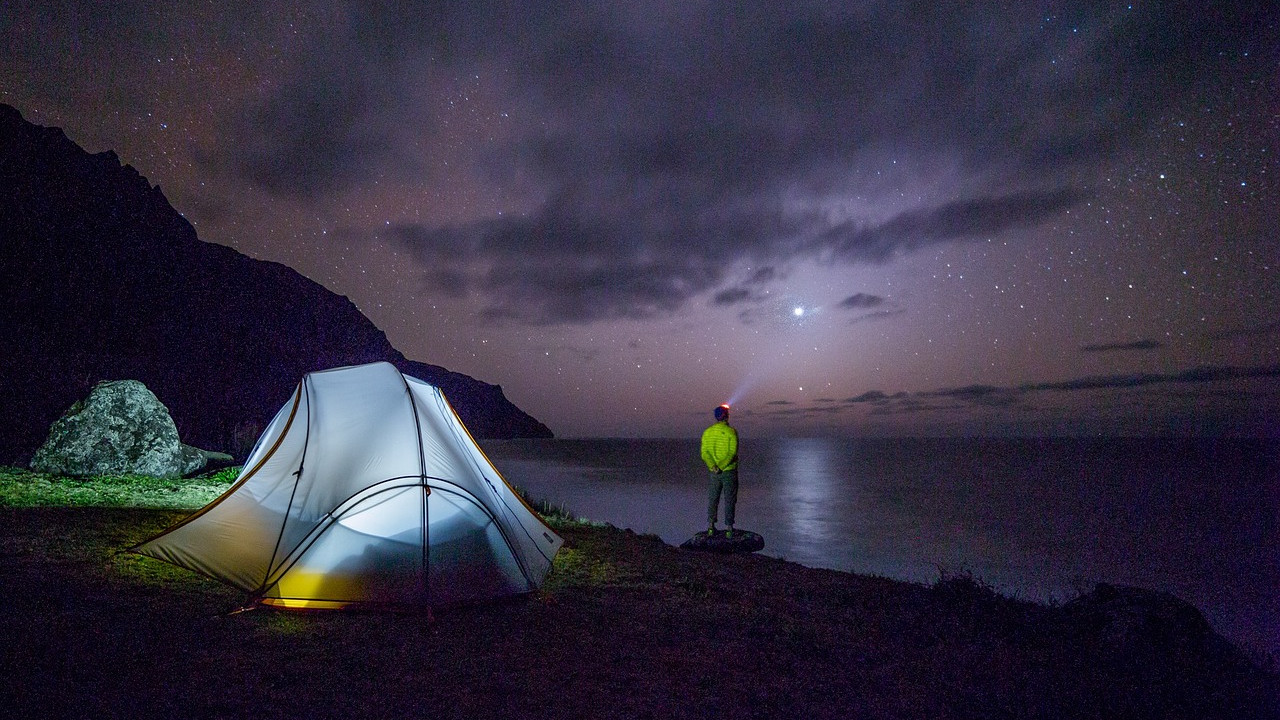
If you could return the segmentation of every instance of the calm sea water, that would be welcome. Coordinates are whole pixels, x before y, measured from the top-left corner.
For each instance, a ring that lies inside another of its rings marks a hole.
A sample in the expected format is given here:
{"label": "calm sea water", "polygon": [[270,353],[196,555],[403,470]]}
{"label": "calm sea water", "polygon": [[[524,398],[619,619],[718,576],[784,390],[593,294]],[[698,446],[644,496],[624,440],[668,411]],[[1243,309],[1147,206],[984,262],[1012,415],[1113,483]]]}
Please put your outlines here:
{"label": "calm sea water", "polygon": [[[737,526],[763,534],[766,553],[806,565],[929,583],[943,571],[967,570],[1005,594],[1036,600],[1067,600],[1103,581],[1169,591],[1197,606],[1220,632],[1246,649],[1280,655],[1280,442],[1239,440],[1061,439],[793,439],[743,440]],[[584,516],[678,544],[705,527],[705,470],[698,459],[698,440],[589,440],[485,441],[484,449],[509,481]]]}

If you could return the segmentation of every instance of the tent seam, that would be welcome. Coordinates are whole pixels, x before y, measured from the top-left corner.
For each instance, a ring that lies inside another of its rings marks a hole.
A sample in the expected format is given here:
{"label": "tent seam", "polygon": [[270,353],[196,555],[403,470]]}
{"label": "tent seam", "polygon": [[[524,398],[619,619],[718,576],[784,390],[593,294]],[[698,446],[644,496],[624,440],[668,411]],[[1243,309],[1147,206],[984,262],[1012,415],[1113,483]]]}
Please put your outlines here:
{"label": "tent seam", "polygon": [[293,474],[295,478],[289,501],[282,519],[279,533],[270,558],[267,564],[263,580],[259,588],[250,594],[251,599],[260,598],[271,585],[270,579],[275,574],[273,567],[277,558],[293,505],[304,467],[309,443],[311,425],[310,374],[309,372],[303,379],[299,386],[307,398],[306,419],[306,428],[303,442],[302,455],[297,469]]}
{"label": "tent seam", "polygon": [[137,548],[149,543],[198,519],[210,511],[238,490],[261,469],[279,448],[293,423],[301,399],[302,385],[301,382],[295,392],[294,403],[285,425],[275,443],[255,466],[247,472],[242,472],[241,476],[224,492],[205,506],[180,522],[141,542],[129,549],[132,552],[138,552]]}

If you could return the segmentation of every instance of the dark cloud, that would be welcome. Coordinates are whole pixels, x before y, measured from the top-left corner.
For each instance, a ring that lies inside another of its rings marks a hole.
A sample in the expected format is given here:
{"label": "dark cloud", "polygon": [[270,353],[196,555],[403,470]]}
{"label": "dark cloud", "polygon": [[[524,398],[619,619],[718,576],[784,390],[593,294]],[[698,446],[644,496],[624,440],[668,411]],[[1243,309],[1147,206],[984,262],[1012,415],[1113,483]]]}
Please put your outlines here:
{"label": "dark cloud", "polygon": [[1205,366],[1187,370],[1177,373],[1137,373],[1090,377],[1061,382],[1030,384],[1019,386],[1019,391],[1064,391],[1087,390],[1106,388],[1129,388],[1155,384],[1180,383],[1201,383],[1250,378],[1280,377],[1280,367],[1237,367]]}
{"label": "dark cloud", "polygon": [[[898,307],[885,307],[889,300],[881,296],[864,293],[855,293],[837,304],[837,309],[859,312],[850,322],[852,324],[861,322],[887,319],[904,313],[905,309]],[[885,308],[871,312],[865,312],[874,308]]]}
{"label": "dark cloud", "polygon": [[[761,302],[765,297],[757,290],[752,289],[753,286],[759,286],[775,279],[779,275],[775,267],[765,266],[754,271],[744,280],[742,285],[725,288],[714,293],[711,300],[713,305],[724,306]],[[750,323],[757,319],[762,313],[751,310],[746,310],[741,315],[742,321]]]}
{"label": "dark cloud", "polygon": [[750,291],[744,288],[738,287],[733,287],[717,292],[713,297],[713,303],[717,305],[731,305],[740,303],[751,299],[752,295]]}
{"label": "dark cloud", "polygon": [[1006,407],[1019,403],[1019,390],[1002,388],[986,385],[972,385],[965,387],[933,391],[919,394],[920,397],[941,397],[958,399],[970,404],[992,407]]}
{"label": "dark cloud", "polygon": [[1012,195],[959,201],[936,207],[901,213],[885,223],[869,225],[862,221],[847,221],[826,229],[819,234],[817,244],[821,251],[849,261],[884,262],[902,253],[947,241],[980,239],[997,235],[1009,230],[1034,226],[1081,202],[1082,196],[1071,188],[1045,192],[1026,192]]}
{"label": "dark cloud", "polygon": [[885,299],[879,296],[863,293],[857,293],[847,297],[838,304],[838,307],[844,309],[855,309],[860,310],[878,307],[885,303]]}
{"label": "dark cloud", "polygon": [[907,310],[899,308],[900,309],[885,310],[874,312],[859,316],[850,321],[850,324],[854,324],[869,321],[875,321],[884,320],[904,314]]}
{"label": "dark cloud", "polygon": [[478,278],[471,286],[491,300],[482,310],[482,316],[488,320],[525,322],[536,325],[563,323],[585,323],[603,319],[645,319],[670,313],[679,308],[688,297],[700,293],[718,277],[716,269],[673,265],[657,262],[637,260],[629,264],[616,263],[606,267],[546,267],[547,274],[531,277],[525,271],[528,266],[499,268]]}
{"label": "dark cloud", "polygon": [[[626,172],[685,176],[705,193],[743,193],[816,169],[845,171],[862,150],[879,147],[890,134],[904,153],[928,147],[959,154],[972,166],[1039,165],[1051,159],[1055,168],[1108,154],[1142,127],[1144,115],[1133,110],[1161,100],[1171,84],[1194,82],[1196,65],[1207,60],[1209,43],[1186,32],[1188,27],[1204,28],[1190,7],[1118,12],[1103,3],[1082,4],[1060,13],[1037,7],[1006,7],[996,15],[984,7],[947,4],[902,9],[817,3],[725,9],[719,6],[666,7],[650,5],[634,12],[604,12],[587,4],[522,46],[521,84],[569,120],[564,135],[541,145],[543,168],[559,177],[580,170],[585,162]],[[1203,51],[1190,56],[1176,52],[1190,43]]]}
{"label": "dark cloud", "polygon": [[1280,333],[1280,321],[1272,321],[1250,326],[1240,327],[1204,334],[1208,338],[1216,340],[1223,340],[1264,336]]}
{"label": "dark cloud", "polygon": [[902,397],[895,395],[891,402],[874,404],[868,415],[875,416],[906,415],[913,415],[928,412],[947,409],[958,409],[955,405],[943,407],[919,400],[912,396]]}
{"label": "dark cloud", "polygon": [[892,403],[910,405],[914,411],[925,405],[930,398],[943,398],[962,401],[967,404],[991,407],[1004,407],[1018,405],[1024,396],[1032,393],[1086,391],[1105,389],[1126,389],[1158,384],[1198,384],[1254,378],[1267,378],[1280,377],[1280,366],[1268,367],[1237,367],[1205,366],[1174,373],[1138,373],[1088,377],[1058,382],[1038,383],[1007,387],[980,384],[913,393],[899,392],[891,396],[879,391],[869,391],[845,401],[850,404],[864,403],[881,404]]}
{"label": "dark cloud", "polygon": [[[716,292],[712,297],[712,305],[733,305],[750,302],[755,303],[762,302],[766,296],[757,288],[779,277],[779,273],[774,266],[766,266],[753,271],[740,285],[725,288]],[[751,311],[745,311],[744,320],[749,320],[759,313]]]}
{"label": "dark cloud", "polygon": [[[875,390],[845,399],[837,405],[817,400],[810,404],[773,402],[766,405],[787,407],[763,413],[787,418],[821,417],[840,410],[852,412],[856,406],[867,405],[867,418],[917,417],[935,415],[939,421],[971,424],[1003,433],[1020,427],[1035,432],[1068,430],[1072,433],[1097,433],[1104,422],[1114,422],[1117,413],[1149,421],[1133,425],[1156,433],[1181,434],[1185,433],[1254,435],[1273,431],[1270,415],[1259,408],[1257,398],[1222,385],[1194,390],[1169,389],[1140,396],[1120,394],[1107,397],[1107,413],[1093,407],[1094,416],[1062,424],[1035,401],[1033,395],[1049,392],[1133,390],[1150,386],[1204,385],[1251,379],[1280,378],[1280,366],[1242,367],[1206,366],[1173,373],[1137,373],[1082,378],[1061,382],[1003,386],[980,384],[912,393],[898,392],[891,395]],[[1149,417],[1152,412],[1162,413],[1160,417]]]}
{"label": "dark cloud", "polygon": [[1150,339],[1124,343],[1094,344],[1082,346],[1080,351],[1087,352],[1103,352],[1124,351],[1141,350],[1143,351],[1160,349],[1164,347],[1164,343]]}
{"label": "dark cloud", "polygon": [[[538,324],[590,322],[620,317],[650,317],[680,308],[689,298],[718,287],[730,262],[786,252],[792,260],[831,255],[847,261],[884,261],[897,254],[938,242],[977,238],[1038,223],[1078,201],[1074,192],[1064,190],[953,203],[929,210],[901,214],[880,225],[853,230],[847,222],[819,233],[800,248],[792,241],[805,225],[762,208],[734,213],[695,212],[685,228],[678,223],[680,208],[672,208],[673,217],[654,223],[590,211],[565,199],[548,207],[540,214],[516,220],[489,220],[471,226],[437,229],[415,226],[393,228],[391,234],[436,273],[443,267],[476,275],[469,287],[495,304],[488,315]],[[731,305],[751,298],[738,288],[728,288],[712,302]],[[685,232],[706,242],[690,245],[682,240]]]}
{"label": "dark cloud", "polygon": [[[202,151],[199,158],[213,171],[234,173],[279,196],[313,199],[331,192],[368,187],[373,180],[423,170],[403,152],[403,135],[410,126],[419,137],[437,126],[439,121],[413,105],[417,74],[438,55],[436,32],[413,33],[413,28],[425,28],[441,18],[419,6],[390,11],[358,4],[319,11],[283,36],[291,38],[288,50],[279,47],[270,66],[252,68],[265,82],[264,92],[249,94],[237,110],[221,118],[221,140],[215,152]],[[266,22],[291,21],[287,12],[278,20],[260,20]]]}
{"label": "dark cloud", "polygon": [[452,294],[480,299],[482,316],[490,320],[523,322],[532,324],[581,323],[617,318],[644,319],[675,311],[690,298],[717,287],[725,274],[722,264],[702,255],[654,254],[647,245],[632,242],[625,229],[605,218],[587,218],[560,214],[553,208],[540,215],[521,219],[488,221],[467,227],[430,228],[419,226],[392,226],[387,234],[412,253],[434,278],[446,272]]}
{"label": "dark cloud", "polygon": [[[497,185],[518,174],[528,184],[519,192],[546,199],[519,222],[482,218],[445,228],[427,225],[400,233],[430,272],[483,299],[489,316],[536,323],[579,323],[673,312],[694,295],[723,291],[713,302],[746,300],[739,290],[723,287],[725,268],[735,263],[764,265],[746,284],[766,283],[785,265],[814,258],[875,263],[937,243],[984,238],[1038,225],[1081,202],[1087,193],[1066,179],[1075,166],[1116,153],[1142,129],[1147,114],[1134,112],[1194,80],[1203,56],[1177,53],[1190,39],[1179,10],[1120,12],[1092,3],[1059,15],[1039,8],[1007,8],[1001,13],[951,4],[899,10],[823,3],[749,7],[639,5],[634,8],[583,2],[562,4],[481,3],[414,9],[405,14],[378,7],[338,10],[282,61],[274,92],[250,99],[228,122],[222,163],[274,193],[314,197],[380,178],[424,176],[423,160],[403,153],[402,138],[424,136]],[[887,153],[912,158],[914,174],[961,159],[961,173],[936,201],[883,218],[831,216],[821,207],[825,201],[891,192],[899,180],[883,180],[879,172]],[[501,98],[522,121],[473,145],[443,145],[436,134],[451,120],[434,108],[471,76],[487,96]],[[445,257],[421,244],[444,236],[456,252]],[[978,190],[979,178],[999,178],[1000,193]],[[799,191],[806,203],[783,202]]]}
{"label": "dark cloud", "polygon": [[227,135],[241,140],[226,145],[228,157],[224,158],[231,170],[276,195],[313,198],[328,192],[363,184],[376,175],[393,151],[393,139],[388,129],[379,127],[380,122],[364,113],[386,102],[385,88],[372,87],[363,80],[346,83],[332,83],[327,72],[321,72],[313,79],[302,79],[229,121]]}

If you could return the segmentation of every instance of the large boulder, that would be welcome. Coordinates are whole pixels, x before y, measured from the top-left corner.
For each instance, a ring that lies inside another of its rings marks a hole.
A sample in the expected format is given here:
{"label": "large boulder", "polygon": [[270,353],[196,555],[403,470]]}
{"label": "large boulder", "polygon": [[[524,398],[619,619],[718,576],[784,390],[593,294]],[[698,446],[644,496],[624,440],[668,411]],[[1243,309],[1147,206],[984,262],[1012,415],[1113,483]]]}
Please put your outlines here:
{"label": "large boulder", "polygon": [[173,479],[196,471],[221,455],[182,445],[176,426],[164,404],[141,382],[134,380],[100,382],[96,385],[86,399],[75,404],[52,425],[47,439],[34,455],[30,464],[33,470],[54,474],[79,476],[123,474],[136,474]]}
{"label": "large boulder", "polygon": [[1099,583],[1094,590],[1067,603],[1065,607],[1069,615],[1082,622],[1084,627],[1108,641],[1111,646],[1132,652],[1153,650],[1179,646],[1202,648],[1213,641],[1216,636],[1208,622],[1197,608],[1169,593],[1147,589]]}

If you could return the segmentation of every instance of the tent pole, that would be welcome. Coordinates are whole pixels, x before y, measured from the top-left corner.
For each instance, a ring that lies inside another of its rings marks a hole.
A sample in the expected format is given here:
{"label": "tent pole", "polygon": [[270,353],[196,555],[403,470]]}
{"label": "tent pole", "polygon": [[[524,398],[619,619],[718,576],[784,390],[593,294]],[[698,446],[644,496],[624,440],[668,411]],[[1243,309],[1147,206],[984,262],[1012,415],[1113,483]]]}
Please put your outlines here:
{"label": "tent pole", "polygon": [[429,501],[430,489],[427,482],[425,455],[425,448],[422,434],[421,419],[417,410],[416,400],[408,381],[402,372],[398,372],[399,376],[403,384],[413,417],[419,457],[419,479],[422,489],[421,522],[421,553],[423,592],[430,607],[430,567],[429,550],[430,546],[429,525]]}
{"label": "tent pole", "polygon": [[261,585],[258,590],[253,593],[253,598],[258,599],[267,591],[283,541],[285,530],[292,512],[294,502],[304,469],[309,442],[311,425],[310,378],[310,372],[303,377],[300,384],[302,397],[306,400],[306,407],[305,428],[302,453],[297,470],[292,473],[294,480],[289,499],[272,554],[266,568],[266,572]]}

